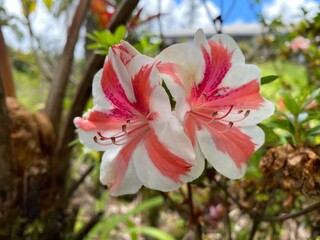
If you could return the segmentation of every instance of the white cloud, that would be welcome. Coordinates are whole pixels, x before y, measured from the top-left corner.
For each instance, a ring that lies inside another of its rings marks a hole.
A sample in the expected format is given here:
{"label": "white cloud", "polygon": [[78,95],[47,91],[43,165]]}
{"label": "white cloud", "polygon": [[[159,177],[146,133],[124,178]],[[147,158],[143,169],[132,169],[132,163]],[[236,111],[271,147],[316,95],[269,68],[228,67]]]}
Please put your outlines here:
{"label": "white cloud", "polygon": [[316,1],[310,0],[274,0],[270,3],[267,3],[263,4],[262,9],[262,13],[264,17],[265,17],[267,21],[270,21],[276,17],[281,16],[283,22],[286,23],[293,23],[297,22],[303,18],[303,13],[301,9],[302,7],[308,11],[309,13],[308,12],[309,17],[313,17],[318,11],[319,13],[319,5]]}

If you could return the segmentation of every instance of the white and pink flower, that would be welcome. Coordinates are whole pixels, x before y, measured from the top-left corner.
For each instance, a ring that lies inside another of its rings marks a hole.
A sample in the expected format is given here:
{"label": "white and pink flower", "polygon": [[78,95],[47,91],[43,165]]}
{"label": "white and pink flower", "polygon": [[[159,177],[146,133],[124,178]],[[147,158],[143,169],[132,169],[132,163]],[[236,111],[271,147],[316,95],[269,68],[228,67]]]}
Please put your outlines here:
{"label": "white and pink flower", "polygon": [[[197,156],[197,164],[202,166],[206,158],[218,172],[229,178],[234,179],[240,178],[245,174],[248,158],[264,143],[264,132],[256,125],[274,113],[274,106],[259,94],[260,84],[260,71],[257,66],[246,64],[243,54],[235,42],[227,35],[216,35],[207,41],[201,29],[196,32],[193,43],[184,43],[173,45],[164,50],[157,58],[162,61],[175,63],[176,67],[173,72],[176,76],[174,81],[164,78],[166,84],[177,102],[175,110],[184,127],[185,131],[191,140]],[[183,92],[179,86],[183,86]]]}
{"label": "white and pink flower", "polygon": [[75,122],[81,143],[92,149],[104,152],[101,165],[100,179],[103,184],[108,185],[111,194],[115,196],[125,194],[131,194],[137,192],[143,185],[150,188],[165,191],[175,190],[184,183],[193,179],[191,169],[194,165],[195,157],[191,142],[186,135],[180,123],[171,110],[170,102],[165,90],[160,84],[160,73],[157,68],[157,63],[152,59],[139,54],[130,44],[123,42],[112,47],[102,69],[96,74],[93,84],[93,96],[94,104],[93,108],[81,118],[75,118]]}

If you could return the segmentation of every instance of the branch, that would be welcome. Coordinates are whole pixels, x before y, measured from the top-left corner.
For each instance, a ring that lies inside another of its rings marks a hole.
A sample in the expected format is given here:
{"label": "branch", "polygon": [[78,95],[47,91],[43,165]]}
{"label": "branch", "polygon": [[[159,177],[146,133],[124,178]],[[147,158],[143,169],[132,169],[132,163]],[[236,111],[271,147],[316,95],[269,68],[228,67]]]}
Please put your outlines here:
{"label": "branch", "polygon": [[282,221],[292,218],[296,218],[304,215],[313,211],[320,209],[320,202],[318,202],[306,208],[294,213],[286,214],[278,216],[265,216],[261,218],[261,221],[269,222],[273,222]]}
{"label": "branch", "polygon": [[0,54],[1,58],[0,65],[0,78],[2,79],[4,90],[5,95],[8,96],[12,97],[16,97],[15,90],[14,82],[12,73],[12,69],[9,56],[5,42],[5,40],[2,33],[1,24],[0,25]]}
{"label": "branch", "polygon": [[57,68],[55,77],[54,77],[47,101],[45,111],[48,116],[53,124],[56,131],[60,122],[62,114],[63,106],[63,102],[65,94],[67,87],[68,79],[71,72],[75,46],[77,42],[81,26],[86,14],[88,3],[89,5],[89,0],[81,0],[79,3],[68,31],[67,40]]}

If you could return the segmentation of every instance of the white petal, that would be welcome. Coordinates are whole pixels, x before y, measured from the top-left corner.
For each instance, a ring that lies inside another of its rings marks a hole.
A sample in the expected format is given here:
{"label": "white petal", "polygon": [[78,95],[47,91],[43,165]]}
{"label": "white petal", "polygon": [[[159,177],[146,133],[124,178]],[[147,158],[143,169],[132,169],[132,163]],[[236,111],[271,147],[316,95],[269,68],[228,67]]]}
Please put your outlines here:
{"label": "white petal", "polygon": [[166,119],[171,117],[172,115],[170,102],[167,94],[162,86],[159,85],[155,87],[155,88],[152,92],[152,93],[150,97],[149,108],[151,113],[157,113],[162,120],[165,121],[166,121]]}
{"label": "white petal", "polygon": [[126,41],[122,40],[120,41],[121,45],[123,45],[125,47],[130,55],[131,56],[133,57],[137,55],[141,55],[142,54],[138,51],[129,43]]}
{"label": "white petal", "polygon": [[111,62],[117,76],[118,76],[119,82],[123,88],[128,99],[132,102],[136,102],[136,101],[131,80],[131,79],[126,68],[117,55],[110,49],[109,52],[109,56],[108,56]]}
{"label": "white petal", "polygon": [[204,47],[207,51],[208,52],[210,52],[210,47],[204,33],[202,29],[201,28],[197,30],[194,37],[194,41],[193,41],[196,46],[200,47],[200,46]]}
{"label": "white petal", "polygon": [[218,35],[214,35],[209,41],[212,41],[217,43],[221,43],[230,51],[228,52],[233,52],[231,63],[232,61],[232,64],[243,63],[244,65],[245,61],[245,58],[237,44],[231,37],[225,34],[216,34]]}
{"label": "white petal", "polygon": [[137,55],[130,61],[126,67],[131,78],[133,78],[141,69],[144,65],[146,65],[150,64],[155,63],[155,59],[144,55]]}
{"label": "white petal", "polygon": [[183,68],[184,76],[181,76],[183,85],[184,84],[188,90],[189,89],[194,86],[194,82],[198,83],[202,81],[204,68],[203,58],[200,49],[195,46],[194,44],[190,43],[181,43],[179,44],[175,44],[163,50],[156,58],[162,61],[165,61],[177,64],[178,65]]}
{"label": "white petal", "polygon": [[93,99],[94,108],[99,111],[105,112],[113,108],[111,104],[105,96],[102,90],[101,83],[101,78],[103,70],[104,69],[100,69],[95,75],[93,81],[92,89]]}
{"label": "white petal", "polygon": [[[117,196],[127,194],[133,194],[137,192],[141,188],[142,184],[137,176],[135,168],[133,162],[129,160],[129,164],[122,179],[121,180],[121,184],[116,188],[110,188],[109,191],[112,196]],[[116,173],[115,169],[117,168],[118,161],[117,157],[122,147],[118,147],[112,151],[106,151],[103,155],[101,164],[100,169],[100,180],[102,184],[107,185],[114,183],[115,179],[117,179]]]}
{"label": "white petal", "polygon": [[197,142],[194,150],[195,152],[195,162],[189,174],[192,178],[192,180],[194,180],[196,179],[203,173],[205,165],[205,158],[199,146],[199,143]]}
{"label": "white petal", "polygon": [[255,80],[260,81],[261,72],[259,68],[255,65],[247,64],[235,64],[237,65],[232,65],[232,66],[227,73],[218,87],[226,87],[230,88],[230,90],[236,89],[240,87],[245,84],[249,83],[251,81]]}
{"label": "white petal", "polygon": [[95,137],[97,137],[97,132],[95,131],[83,131],[83,130],[79,128],[75,131],[77,132],[79,137],[80,143],[93,150],[100,151],[104,151],[110,147],[100,144],[96,143],[94,140]]}

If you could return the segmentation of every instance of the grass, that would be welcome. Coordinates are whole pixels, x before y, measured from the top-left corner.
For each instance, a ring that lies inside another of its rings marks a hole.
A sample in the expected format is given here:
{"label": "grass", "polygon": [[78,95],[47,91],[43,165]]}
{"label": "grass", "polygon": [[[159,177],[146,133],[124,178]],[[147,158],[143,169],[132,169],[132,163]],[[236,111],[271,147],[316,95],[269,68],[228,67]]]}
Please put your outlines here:
{"label": "grass", "polygon": [[31,111],[35,111],[41,109],[43,109],[46,101],[49,89],[50,84],[44,80],[40,80],[39,75],[35,73],[30,73],[22,72],[14,69],[13,74],[15,81],[16,92],[18,100]]}
{"label": "grass", "polygon": [[304,93],[309,88],[305,66],[301,65],[292,62],[286,61],[284,62],[278,61],[274,62],[266,62],[261,64],[257,64],[260,68],[262,72],[262,76],[274,75],[278,75],[280,77],[276,81],[262,86],[261,88],[261,92],[264,97],[276,103],[277,103],[283,94],[290,92],[292,96],[296,97]]}

